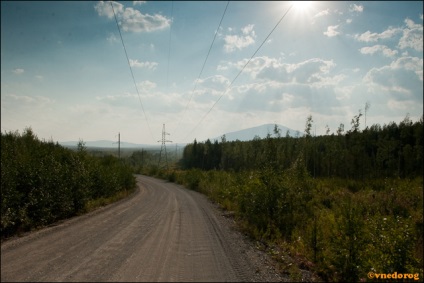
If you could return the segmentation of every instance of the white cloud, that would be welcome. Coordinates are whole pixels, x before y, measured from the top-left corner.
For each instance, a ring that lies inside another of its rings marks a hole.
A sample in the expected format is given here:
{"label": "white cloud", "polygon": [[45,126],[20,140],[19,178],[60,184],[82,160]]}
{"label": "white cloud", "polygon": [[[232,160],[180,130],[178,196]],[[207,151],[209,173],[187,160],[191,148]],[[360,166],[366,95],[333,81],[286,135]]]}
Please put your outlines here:
{"label": "white cloud", "polygon": [[[123,13],[124,7],[123,5],[117,2],[111,2],[99,1],[94,7],[97,12],[99,16],[105,16],[109,18],[109,19],[113,19],[114,17],[114,11],[116,15],[119,15]],[[113,10],[112,8],[110,3],[112,3],[113,7]]]}
{"label": "white cloud", "polygon": [[355,39],[359,41],[366,42],[375,42],[381,39],[386,39],[391,38],[401,31],[401,29],[397,28],[390,28],[380,33],[372,33],[369,31],[367,31],[360,35],[355,35]]}
{"label": "white cloud", "polygon": [[[126,8],[121,4],[117,2],[111,2],[99,1],[94,7],[97,12],[99,16],[105,16],[110,19],[114,19],[114,11],[120,25],[124,31],[135,32],[150,32],[158,30],[164,29],[170,26],[171,20],[159,14],[151,15],[147,14],[143,14],[139,11],[132,8]],[[110,3],[114,4],[113,5],[113,10],[112,8]]]}
{"label": "white cloud", "polygon": [[96,95],[96,99],[100,101],[108,101],[115,102],[123,99],[130,98],[134,98],[135,96],[135,95],[127,93],[123,94],[117,95],[97,96]]}
{"label": "white cloud", "polygon": [[[235,51],[236,49],[240,50],[247,47],[255,42],[256,35],[254,30],[253,29],[254,25],[251,24],[244,27],[241,29],[242,33],[241,35],[226,35],[224,39],[225,43],[224,48],[224,50],[228,53]],[[231,31],[230,28],[229,31]]]}
{"label": "white cloud", "polygon": [[[245,68],[244,72],[250,74],[253,79],[258,78],[259,73],[261,78],[265,77],[267,79],[278,78],[278,77],[283,69],[283,66],[280,59],[271,58],[266,56],[257,57],[253,58]],[[245,66],[249,59],[244,59],[234,63],[232,62],[225,62],[219,65],[218,68],[220,70],[226,70],[231,67],[241,70]]]}
{"label": "white cloud", "polygon": [[362,54],[373,54],[379,52],[381,52],[384,56],[388,57],[392,57],[398,53],[398,51],[396,50],[391,50],[391,49],[384,45],[373,45],[375,46],[368,47],[364,47],[360,49],[359,49]]}
{"label": "white cloud", "polygon": [[249,25],[241,29],[243,34],[246,35],[251,35],[255,37],[255,33],[253,29],[254,27],[254,25],[253,24],[249,24]]}
{"label": "white cloud", "polygon": [[352,19],[346,19],[346,23],[348,24],[352,23]]}
{"label": "white cloud", "polygon": [[[386,94],[386,99],[390,98],[401,101],[410,100],[414,97],[422,99],[423,87],[423,73],[422,68],[424,60],[416,57],[403,57],[395,60],[389,65],[378,68],[372,68],[365,76],[363,80],[369,91],[373,93],[382,94]],[[415,107],[423,107],[418,103]]]}
{"label": "white cloud", "polygon": [[50,98],[43,96],[28,96],[22,95],[10,94],[5,96],[10,99],[9,102],[13,101],[18,102],[19,102],[20,105],[23,104],[34,106],[43,106],[49,104],[53,102]]}
{"label": "white cloud", "polygon": [[139,68],[146,68],[150,69],[155,70],[158,65],[158,63],[156,62],[148,62],[150,61],[143,62],[139,62],[136,58],[136,60],[129,59],[131,68],[132,67]]}
{"label": "white cloud", "polygon": [[355,39],[362,42],[375,42],[381,39],[386,39],[391,38],[397,33],[401,31],[401,29],[397,28],[390,28],[380,33],[372,33],[369,31],[366,32],[360,35],[355,35]]}
{"label": "white cloud", "polygon": [[403,30],[403,35],[400,40],[398,45],[400,49],[410,48],[414,49],[417,51],[423,51],[423,25],[421,24],[416,24],[411,20],[406,18],[405,22],[407,27]]}
{"label": "white cloud", "polygon": [[142,81],[142,82],[137,84],[138,87],[141,92],[146,92],[146,93],[156,88],[157,84],[153,82],[146,80],[147,81]]}
{"label": "white cloud", "polygon": [[295,79],[296,83],[302,83],[309,84],[318,83],[318,85],[326,79],[323,75],[327,75],[333,67],[337,66],[332,60],[328,61],[317,58],[313,58],[308,60],[295,64],[286,65],[285,67],[288,72],[292,74]]}
{"label": "white cloud", "polygon": [[338,25],[335,26],[329,26],[327,27],[327,31],[325,32],[323,32],[323,34],[329,37],[333,37],[341,33],[336,29],[340,26]]}
{"label": "white cloud", "polygon": [[397,110],[406,111],[414,107],[415,102],[410,100],[402,101],[398,101],[393,99],[389,99],[387,103],[387,107],[392,110]]}
{"label": "white cloud", "polygon": [[199,79],[198,84],[199,84],[199,88],[202,87],[212,89],[217,89],[220,91],[224,90],[228,87],[230,83],[229,79],[221,75],[217,75],[209,77],[208,77],[204,79]]}
{"label": "white cloud", "polygon": [[18,68],[16,70],[15,68],[12,72],[15,74],[19,75],[24,73],[24,69]]}
{"label": "white cloud", "polygon": [[352,5],[350,5],[350,7],[349,11],[352,12],[363,12],[364,7],[362,5],[358,5],[354,4]]}
{"label": "white cloud", "polygon": [[410,71],[413,71],[418,77],[422,82],[423,80],[423,60],[422,58],[412,57],[402,57],[391,63],[391,67],[394,69],[402,69]]}
{"label": "white cloud", "polygon": [[133,4],[134,6],[139,5],[145,4],[147,1],[133,1]]}
{"label": "white cloud", "polygon": [[[244,72],[250,75],[252,79],[259,79],[263,82],[275,82],[289,84],[304,84],[309,86],[307,87],[317,87],[317,88],[336,84],[346,77],[342,75],[331,76],[330,71],[337,65],[331,60],[325,60],[318,58],[313,58],[297,63],[289,64],[281,62],[281,59],[272,58],[265,56],[253,58],[247,66],[245,67]],[[230,62],[225,64],[219,65],[221,69],[233,67],[241,69],[246,65],[248,58],[234,63]]]}
{"label": "white cloud", "polygon": [[330,10],[328,9],[324,10],[323,10],[314,15],[313,18],[315,18],[329,15],[330,14]]}
{"label": "white cloud", "polygon": [[107,37],[107,41],[111,43],[118,42],[118,38],[114,35],[116,34],[111,33],[109,37]]}

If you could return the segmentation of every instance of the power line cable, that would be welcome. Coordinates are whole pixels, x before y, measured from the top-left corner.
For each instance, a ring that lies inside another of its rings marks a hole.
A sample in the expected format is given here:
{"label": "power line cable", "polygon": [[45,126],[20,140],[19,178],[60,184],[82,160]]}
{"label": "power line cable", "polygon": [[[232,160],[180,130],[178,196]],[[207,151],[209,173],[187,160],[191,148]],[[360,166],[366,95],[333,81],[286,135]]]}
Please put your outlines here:
{"label": "power line cable", "polygon": [[288,9],[286,12],[280,19],[271,31],[256,50],[251,57],[236,76],[217,100],[212,106],[207,113],[203,116],[199,122],[193,129],[184,139],[184,140],[192,133],[193,133],[202,122],[212,110],[215,106],[226,93],[227,93],[231,86],[240,75],[248,64],[250,63],[253,58],[260,49],[264,44],[277,27],[285,17],[290,10],[293,6],[293,3]]}
{"label": "power line cable", "polygon": [[227,1],[227,4],[224,11],[220,21],[217,29],[216,30],[213,40],[208,51],[207,55],[205,59],[202,67],[197,79],[196,78],[195,84],[191,93],[191,95],[179,122],[177,126],[177,129],[183,119],[194,94],[194,92],[197,86],[199,80],[202,74],[206,63],[209,56],[215,40],[218,33],[218,31],[222,23],[223,19],[225,15],[230,1]]}
{"label": "power line cable", "polygon": [[147,123],[152,139],[153,137],[153,136],[148,119],[142,103],[141,98],[135,79],[132,68],[130,62],[127,52],[124,42],[119,25],[117,19],[113,6],[112,1],[109,1],[110,5],[111,5],[114,16],[118,29],[121,40],[125,53],[127,61],[131,74],[133,80],[138,96],[141,107]]}
{"label": "power line cable", "polygon": [[[172,23],[170,27],[169,37],[169,41],[168,56],[167,72],[166,81],[166,85],[168,89],[169,87],[169,69],[170,63],[171,45],[171,41],[172,27]],[[171,21],[173,17],[173,4],[174,2],[172,0],[171,5]]]}

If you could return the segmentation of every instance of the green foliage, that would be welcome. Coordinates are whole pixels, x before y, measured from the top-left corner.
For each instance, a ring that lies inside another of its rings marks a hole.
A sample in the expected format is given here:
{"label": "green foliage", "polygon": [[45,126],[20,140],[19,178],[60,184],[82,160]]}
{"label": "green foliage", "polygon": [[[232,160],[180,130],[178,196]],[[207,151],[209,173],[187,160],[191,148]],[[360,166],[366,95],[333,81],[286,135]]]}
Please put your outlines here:
{"label": "green foliage", "polygon": [[[313,179],[307,173],[302,161],[298,160],[289,170],[277,171],[268,166],[257,171],[229,172],[213,170],[203,171],[196,169],[174,172],[177,182],[197,191],[204,193],[227,210],[233,211],[244,230],[258,240],[288,246],[307,262],[312,262],[311,268],[325,281],[345,281],[349,282],[365,280],[368,272],[391,273],[395,271],[409,273],[422,273],[423,260],[422,253],[423,207],[423,195],[422,178],[412,179],[395,179],[369,180],[365,182],[351,181],[340,179]],[[295,268],[290,274],[294,278],[298,275]]]}
{"label": "green foliage", "polygon": [[[321,136],[312,136],[312,116],[308,117],[305,126],[305,136],[297,138],[288,136],[282,137],[277,127],[273,128],[275,137],[257,138],[248,142],[235,141],[230,143],[223,137],[221,142],[195,142],[186,146],[181,164],[185,170],[174,171],[157,174],[205,194],[224,208],[233,212],[243,229],[258,241],[279,244],[284,250],[293,251],[302,263],[307,262],[309,267],[325,281],[366,281],[368,272],[385,273],[423,273],[423,138],[423,119],[413,123],[408,116],[398,125],[393,122],[383,126],[373,125],[360,131],[361,110],[352,120],[352,128],[344,134],[344,125],[340,124],[336,134]],[[293,279],[299,279],[299,270],[286,265]]]}
{"label": "green foliage", "polygon": [[135,189],[135,179],[131,169],[116,158],[110,156],[99,158],[89,156],[83,142],[80,140],[77,152],[64,148],[57,143],[40,141],[30,128],[26,128],[21,136],[18,132],[1,134],[1,238],[8,237],[20,232],[47,225],[59,220],[67,218],[85,211],[88,203],[97,199],[114,197],[118,192]]}
{"label": "green foliage", "polygon": [[336,135],[312,136],[312,116],[308,116],[305,126],[305,136],[297,138],[286,136],[282,138],[278,128],[274,128],[275,138],[270,135],[264,139],[256,138],[250,142],[235,141],[229,142],[224,139],[220,142],[195,142],[185,147],[181,164],[183,169],[222,170],[233,170],[237,172],[248,170],[255,170],[269,165],[275,170],[287,170],[301,157],[309,174],[314,177],[335,177],[354,180],[375,179],[395,176],[403,178],[412,178],[423,175],[423,121],[412,122],[407,115],[399,125],[393,122],[383,126],[375,125],[360,131],[361,110],[352,120],[352,128],[343,135],[344,125],[341,123]]}

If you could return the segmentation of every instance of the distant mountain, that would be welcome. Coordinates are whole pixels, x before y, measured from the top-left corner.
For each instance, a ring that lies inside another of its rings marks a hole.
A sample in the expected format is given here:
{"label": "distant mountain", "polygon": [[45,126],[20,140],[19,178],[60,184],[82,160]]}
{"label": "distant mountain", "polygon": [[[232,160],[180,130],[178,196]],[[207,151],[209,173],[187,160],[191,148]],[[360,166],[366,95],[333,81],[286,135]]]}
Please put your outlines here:
{"label": "distant mountain", "polygon": [[[248,141],[252,140],[257,136],[262,139],[267,137],[268,134],[275,138],[274,131],[275,124],[265,124],[260,126],[254,127],[232,132],[225,133],[226,141],[234,141],[238,140],[243,141]],[[100,140],[96,141],[84,141],[86,148],[117,148],[119,144],[115,141],[105,140]],[[138,144],[126,142],[121,142],[120,145],[121,149],[127,148],[132,149],[136,148],[141,149],[155,149],[159,148],[160,150],[161,145],[142,144]],[[290,137],[303,136],[303,133],[277,124],[277,126],[280,130],[280,136],[285,137],[288,130]],[[78,141],[68,141],[64,142],[59,142],[59,144],[65,147],[72,148],[76,148],[78,144]],[[216,140],[220,142],[222,135],[221,136],[210,139],[212,141]],[[185,147],[185,144],[177,144],[181,147]]]}
{"label": "distant mountain", "polygon": [[[260,126],[245,129],[233,132],[225,133],[226,141],[234,141],[238,140],[243,141],[248,141],[252,140],[257,136],[262,139],[267,137],[268,134],[275,138],[274,131],[275,124],[265,124]],[[280,131],[280,136],[285,137],[288,130],[291,137],[302,136],[304,135],[299,131],[291,129],[281,125],[276,124]],[[212,141],[215,140],[221,141],[222,134],[221,136],[210,140]]]}
{"label": "distant mountain", "polygon": [[[118,147],[118,143],[113,141],[105,140],[99,140],[97,141],[84,141],[86,147],[89,148],[95,147],[96,148],[116,148]],[[160,147],[160,145],[154,145],[138,144],[126,142],[120,142],[120,147],[123,148],[153,148]],[[59,142],[59,144],[65,147],[75,148],[78,145],[78,141],[68,141],[66,142]]]}

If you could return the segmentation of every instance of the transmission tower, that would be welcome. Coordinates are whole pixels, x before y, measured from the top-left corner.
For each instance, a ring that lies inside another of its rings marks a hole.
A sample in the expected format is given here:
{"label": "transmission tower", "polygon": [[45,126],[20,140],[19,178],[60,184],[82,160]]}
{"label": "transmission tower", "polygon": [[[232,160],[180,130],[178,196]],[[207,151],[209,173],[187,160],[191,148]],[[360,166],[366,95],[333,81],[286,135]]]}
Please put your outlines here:
{"label": "transmission tower", "polygon": [[120,133],[118,133],[118,142],[114,142],[113,144],[119,143],[118,144],[118,157],[120,160],[120,151],[121,153],[120,146],[121,142],[120,141]]}
{"label": "transmission tower", "polygon": [[173,142],[169,140],[166,140],[166,135],[171,135],[168,133],[166,133],[165,128],[165,124],[163,124],[162,135],[162,139],[157,142],[161,142],[161,147],[160,154],[159,158],[158,167],[161,167],[162,155],[163,150],[165,153],[165,165],[168,170],[167,152],[166,149],[166,142]]}

